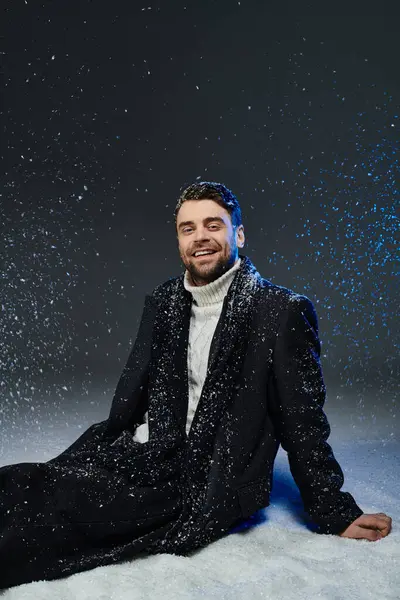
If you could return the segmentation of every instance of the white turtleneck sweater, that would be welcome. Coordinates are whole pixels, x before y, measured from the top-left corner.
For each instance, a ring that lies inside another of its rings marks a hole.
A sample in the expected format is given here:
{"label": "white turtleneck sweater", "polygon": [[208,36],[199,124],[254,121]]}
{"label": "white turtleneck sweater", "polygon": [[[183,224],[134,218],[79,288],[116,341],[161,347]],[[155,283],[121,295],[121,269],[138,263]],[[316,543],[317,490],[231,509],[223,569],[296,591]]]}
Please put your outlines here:
{"label": "white turtleneck sweater", "polygon": [[[208,359],[212,340],[221,312],[224,299],[232,282],[236,272],[239,268],[241,261],[239,257],[234,265],[227,272],[211,283],[201,286],[192,285],[192,281],[187,269],[184,276],[184,288],[191,293],[193,298],[191,309],[187,359],[188,375],[188,387],[189,397],[186,427],[186,435],[189,432],[200,397],[207,372]],[[136,429],[134,440],[142,443],[148,440],[148,412],[144,416],[145,422]]]}

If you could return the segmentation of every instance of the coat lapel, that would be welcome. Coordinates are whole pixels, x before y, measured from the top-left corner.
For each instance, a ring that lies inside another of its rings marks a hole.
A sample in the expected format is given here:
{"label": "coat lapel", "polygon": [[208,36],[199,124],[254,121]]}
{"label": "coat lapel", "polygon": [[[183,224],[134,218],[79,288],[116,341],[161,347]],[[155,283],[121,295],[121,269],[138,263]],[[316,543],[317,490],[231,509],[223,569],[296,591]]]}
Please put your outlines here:
{"label": "coat lapel", "polygon": [[[191,299],[187,297],[180,312],[180,319],[175,322],[175,337],[174,349],[170,348],[171,359],[164,367],[169,384],[169,393],[166,399],[171,409],[183,437],[186,437],[186,422],[187,418],[189,397],[188,374],[188,347],[190,326],[191,310]],[[204,383],[201,396],[208,385],[210,378],[215,378],[217,364],[219,364],[218,371],[223,367],[223,362],[227,360],[228,355],[222,352],[220,347],[221,339],[221,334],[226,317],[227,307],[227,297],[225,297],[220,315],[212,340],[209,354],[206,379]],[[164,330],[164,335],[167,336],[168,332]]]}

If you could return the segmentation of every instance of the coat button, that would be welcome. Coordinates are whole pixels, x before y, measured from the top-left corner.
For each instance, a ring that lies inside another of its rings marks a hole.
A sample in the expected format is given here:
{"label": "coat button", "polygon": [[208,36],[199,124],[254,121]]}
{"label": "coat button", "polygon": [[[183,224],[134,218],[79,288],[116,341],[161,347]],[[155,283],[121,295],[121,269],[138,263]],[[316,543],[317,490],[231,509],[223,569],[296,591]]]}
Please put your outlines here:
{"label": "coat button", "polygon": [[207,522],[205,526],[206,529],[212,529],[215,525],[215,520],[211,520]]}

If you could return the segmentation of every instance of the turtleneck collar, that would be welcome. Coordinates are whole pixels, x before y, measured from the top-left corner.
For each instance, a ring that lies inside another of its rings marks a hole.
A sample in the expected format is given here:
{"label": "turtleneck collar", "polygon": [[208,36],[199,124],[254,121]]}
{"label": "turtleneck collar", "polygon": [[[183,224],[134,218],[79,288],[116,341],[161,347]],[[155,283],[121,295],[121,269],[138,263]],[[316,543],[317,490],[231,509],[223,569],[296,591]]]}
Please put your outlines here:
{"label": "turtleneck collar", "polygon": [[226,294],[232,282],[237,270],[240,268],[241,260],[239,257],[234,265],[230,269],[217,279],[203,286],[195,286],[190,283],[191,281],[189,272],[186,270],[183,281],[185,289],[191,293],[195,302],[199,306],[210,306],[223,301]]}

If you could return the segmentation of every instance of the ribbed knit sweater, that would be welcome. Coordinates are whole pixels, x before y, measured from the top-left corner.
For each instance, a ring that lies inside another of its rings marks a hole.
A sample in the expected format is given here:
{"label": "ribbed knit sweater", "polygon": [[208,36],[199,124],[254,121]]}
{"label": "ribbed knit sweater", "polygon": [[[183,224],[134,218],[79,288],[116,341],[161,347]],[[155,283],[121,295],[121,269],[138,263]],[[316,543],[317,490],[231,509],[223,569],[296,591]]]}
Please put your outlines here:
{"label": "ribbed knit sweater", "polygon": [[[187,358],[188,376],[188,389],[189,397],[186,427],[186,433],[188,434],[193,420],[207,372],[208,359],[212,340],[221,312],[224,299],[236,273],[240,266],[240,258],[238,258],[234,265],[225,273],[217,279],[203,286],[194,285],[187,269],[184,276],[184,288],[193,295],[191,311]],[[137,428],[134,436],[135,440],[142,443],[148,440],[148,412],[144,416],[145,422]]]}

